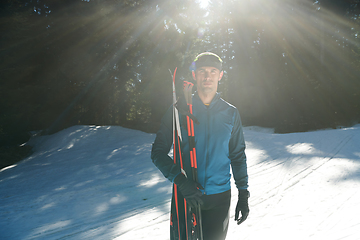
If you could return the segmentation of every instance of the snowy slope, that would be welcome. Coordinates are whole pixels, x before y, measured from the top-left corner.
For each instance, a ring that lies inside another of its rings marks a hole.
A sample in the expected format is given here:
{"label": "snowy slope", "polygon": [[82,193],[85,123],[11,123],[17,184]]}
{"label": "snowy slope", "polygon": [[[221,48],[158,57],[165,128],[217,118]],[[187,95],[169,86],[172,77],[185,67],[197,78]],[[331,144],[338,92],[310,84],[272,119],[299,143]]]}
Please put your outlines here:
{"label": "snowy slope", "polygon": [[[53,135],[38,137],[28,142],[36,149],[34,154],[16,165],[0,170],[0,239],[168,239],[169,231],[169,214],[171,191],[171,185],[150,161],[150,151],[155,135],[120,127],[108,126],[74,126]],[[251,191],[249,219],[239,226],[231,220],[227,239],[360,239],[360,124],[352,128],[288,134],[276,134],[256,128],[249,127],[244,130],[247,146],[250,193]],[[234,209],[237,199],[237,191],[233,185],[233,196],[230,216],[234,218]]]}

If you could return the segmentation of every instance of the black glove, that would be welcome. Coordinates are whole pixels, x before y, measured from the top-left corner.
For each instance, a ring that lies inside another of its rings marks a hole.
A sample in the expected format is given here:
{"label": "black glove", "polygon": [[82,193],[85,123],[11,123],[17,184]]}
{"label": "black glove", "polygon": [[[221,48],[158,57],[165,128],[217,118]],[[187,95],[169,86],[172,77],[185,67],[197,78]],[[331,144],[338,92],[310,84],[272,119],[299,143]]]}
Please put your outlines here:
{"label": "black glove", "polygon": [[200,184],[193,181],[187,178],[182,174],[179,174],[174,180],[174,182],[178,187],[181,193],[191,207],[195,207],[199,205],[203,204],[203,201],[201,200],[202,192],[198,189],[203,189],[203,188]]}
{"label": "black glove", "polygon": [[[250,197],[250,194],[248,190],[239,190],[238,201],[235,212],[235,222],[236,220],[238,225],[245,221],[247,218],[249,214],[248,198]],[[242,215],[239,220],[239,214],[240,210]]]}

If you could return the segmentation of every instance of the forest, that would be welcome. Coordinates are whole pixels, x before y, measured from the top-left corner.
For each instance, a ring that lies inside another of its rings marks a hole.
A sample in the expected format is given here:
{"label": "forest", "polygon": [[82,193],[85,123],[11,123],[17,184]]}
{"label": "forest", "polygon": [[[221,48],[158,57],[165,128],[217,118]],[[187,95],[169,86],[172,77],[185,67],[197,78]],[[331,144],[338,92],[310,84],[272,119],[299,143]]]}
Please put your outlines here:
{"label": "forest", "polygon": [[302,132],[328,128],[351,126],[360,122],[360,0],[352,0],[150,0],[5,0],[0,2],[0,26],[1,30],[0,47],[0,146],[4,151],[25,142],[34,134],[51,134],[73,125],[117,125],[152,133],[156,132],[164,113],[172,103],[171,77],[169,71],[177,68],[177,90],[181,90],[182,80],[191,80],[192,63],[196,55],[204,51],[210,51],[219,55],[224,61],[224,77],[220,82],[219,91],[224,99],[238,108],[244,125],[274,128],[276,133]]}

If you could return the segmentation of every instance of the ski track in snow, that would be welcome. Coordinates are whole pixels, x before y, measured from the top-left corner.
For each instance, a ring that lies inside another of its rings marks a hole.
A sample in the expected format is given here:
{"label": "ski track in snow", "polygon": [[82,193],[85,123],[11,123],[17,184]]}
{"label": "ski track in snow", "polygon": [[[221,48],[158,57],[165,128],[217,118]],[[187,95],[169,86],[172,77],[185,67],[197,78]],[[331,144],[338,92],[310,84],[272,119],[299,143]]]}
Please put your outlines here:
{"label": "ski track in snow", "polygon": [[[33,145],[35,151],[31,156],[12,166],[0,170],[0,239],[115,239],[119,240],[152,239],[169,239],[169,216],[171,192],[171,185],[151,162],[150,153],[155,134],[150,134],[115,126],[74,126],[52,135],[32,138],[28,144]],[[250,214],[247,220],[239,227],[234,220],[234,210],[237,200],[237,191],[232,181],[232,199],[230,211],[230,224],[227,239],[321,239],[333,240],[338,239],[355,240],[359,239],[360,216],[360,124],[350,128],[317,131],[304,133],[274,134],[271,130],[254,127],[246,127],[244,131],[247,147],[246,151],[248,164],[250,199]]]}

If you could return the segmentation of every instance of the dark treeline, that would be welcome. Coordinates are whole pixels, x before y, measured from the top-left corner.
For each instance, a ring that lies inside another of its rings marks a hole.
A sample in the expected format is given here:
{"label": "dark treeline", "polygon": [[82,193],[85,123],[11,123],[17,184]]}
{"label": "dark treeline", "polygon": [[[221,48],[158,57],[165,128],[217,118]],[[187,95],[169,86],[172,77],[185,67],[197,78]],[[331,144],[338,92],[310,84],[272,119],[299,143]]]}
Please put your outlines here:
{"label": "dark treeline", "polygon": [[318,0],[267,0],[259,1],[213,0],[204,9],[196,1],[188,0],[8,0],[1,3],[0,95],[0,146],[24,143],[29,137],[29,132],[42,130],[46,133],[52,133],[75,124],[118,125],[155,133],[162,116],[171,103],[171,86],[169,69],[178,68],[179,89],[181,79],[190,79],[190,71],[193,58],[202,51],[213,51],[223,58],[225,66],[225,76],[220,85],[223,98],[238,107],[244,124],[275,128],[276,132],[283,133],[353,125],[360,121],[360,81],[359,0]]}

